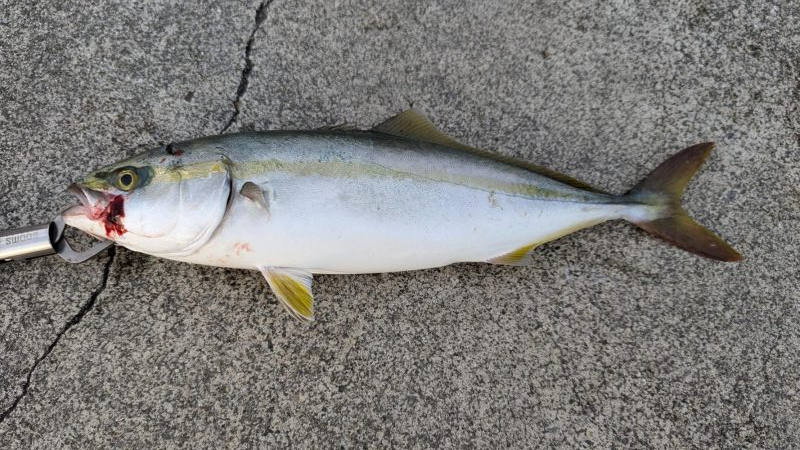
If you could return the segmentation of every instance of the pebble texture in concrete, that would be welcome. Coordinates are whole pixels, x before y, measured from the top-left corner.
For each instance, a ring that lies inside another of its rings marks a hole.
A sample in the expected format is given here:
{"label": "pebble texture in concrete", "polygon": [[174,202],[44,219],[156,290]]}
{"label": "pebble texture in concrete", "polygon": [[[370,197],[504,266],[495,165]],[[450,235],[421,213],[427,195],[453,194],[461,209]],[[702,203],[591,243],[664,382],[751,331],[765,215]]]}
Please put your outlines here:
{"label": "pebble texture in concrete", "polygon": [[468,143],[556,168],[612,192],[623,192],[669,155],[697,141],[716,140],[718,148],[683,198],[690,213],[734,244],[747,258],[740,264],[723,264],[695,257],[654,239],[624,223],[606,223],[539,248],[533,266],[520,268],[472,264],[410,273],[316,277],[318,323],[309,327],[291,320],[276,303],[259,274],[174,263],[118,249],[77,267],[53,257],[0,266],[0,446],[7,448],[295,447],[446,448],[791,448],[800,446],[800,274],[800,37],[800,5],[792,1],[565,2],[249,1],[50,3],[11,0],[0,19],[0,228],[45,222],[70,200],[61,190],[91,168],[169,141],[246,129],[309,128],[346,121],[367,127],[412,105],[425,111],[447,132]]}

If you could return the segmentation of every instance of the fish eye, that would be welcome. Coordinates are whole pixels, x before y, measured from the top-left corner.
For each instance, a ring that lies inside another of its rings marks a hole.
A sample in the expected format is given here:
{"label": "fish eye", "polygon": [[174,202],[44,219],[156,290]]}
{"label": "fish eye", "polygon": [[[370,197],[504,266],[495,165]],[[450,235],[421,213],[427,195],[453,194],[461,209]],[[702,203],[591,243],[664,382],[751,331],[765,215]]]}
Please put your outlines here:
{"label": "fish eye", "polygon": [[115,182],[115,186],[121,190],[126,191],[131,191],[138,185],[139,181],[139,176],[135,169],[129,168],[123,168],[118,171]]}

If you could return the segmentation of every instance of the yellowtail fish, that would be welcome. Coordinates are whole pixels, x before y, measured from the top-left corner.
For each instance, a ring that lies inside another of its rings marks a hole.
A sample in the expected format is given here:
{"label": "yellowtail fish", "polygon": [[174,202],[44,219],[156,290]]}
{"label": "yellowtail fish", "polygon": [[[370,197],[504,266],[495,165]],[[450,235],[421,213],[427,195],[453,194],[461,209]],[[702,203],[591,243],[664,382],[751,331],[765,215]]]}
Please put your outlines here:
{"label": "yellowtail fish", "polygon": [[524,265],[531,261],[531,252],[540,244],[607,220],[624,219],[665,240],[691,252],[721,261],[736,261],[742,257],[724,241],[692,220],[680,206],[680,196],[689,180],[712,150],[713,143],[696,144],[671,157],[623,196],[606,193],[554,171],[466,146],[441,132],[420,112],[410,109],[365,132],[337,127],[311,131],[276,131],[229,134],[179,142],[149,151],[100,169],[68,189],[82,201],[62,214],[67,224],[135,251],[188,263],[259,270],[287,310],[303,321],[314,320],[312,277],[314,273],[337,274],[372,273],[433,268],[460,262]]}

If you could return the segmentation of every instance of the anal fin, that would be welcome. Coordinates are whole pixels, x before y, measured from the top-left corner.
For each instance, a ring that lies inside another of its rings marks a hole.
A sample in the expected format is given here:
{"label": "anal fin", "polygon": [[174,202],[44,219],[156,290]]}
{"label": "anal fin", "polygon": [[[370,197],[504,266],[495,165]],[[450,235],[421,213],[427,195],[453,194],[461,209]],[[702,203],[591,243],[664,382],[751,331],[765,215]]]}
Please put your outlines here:
{"label": "anal fin", "polygon": [[522,266],[529,265],[532,261],[531,253],[538,245],[538,243],[528,245],[524,246],[507,253],[497,256],[486,261],[487,263],[503,265]]}
{"label": "anal fin", "polygon": [[520,266],[529,265],[532,261],[531,252],[540,245],[544,244],[582,229],[593,226],[604,221],[606,219],[594,219],[591,220],[575,223],[570,226],[563,228],[548,235],[540,237],[536,242],[524,246],[507,253],[492,258],[486,261],[487,263]]}
{"label": "anal fin", "polygon": [[301,269],[272,267],[264,267],[259,268],[276,296],[289,313],[299,320],[305,323],[309,323],[314,321],[314,313],[312,285],[313,275],[309,272]]}

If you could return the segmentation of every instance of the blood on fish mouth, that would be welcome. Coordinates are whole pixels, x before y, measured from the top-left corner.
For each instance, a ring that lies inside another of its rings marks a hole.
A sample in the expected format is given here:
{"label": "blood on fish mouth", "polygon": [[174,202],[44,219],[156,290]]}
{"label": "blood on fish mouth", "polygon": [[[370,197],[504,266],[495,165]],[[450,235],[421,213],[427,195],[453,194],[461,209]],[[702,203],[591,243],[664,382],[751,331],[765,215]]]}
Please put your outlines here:
{"label": "blood on fish mouth", "polygon": [[124,207],[124,199],[122,195],[112,195],[104,212],[105,216],[103,218],[106,233],[108,237],[121,236],[126,232],[126,230],[121,220],[125,216]]}
{"label": "blood on fish mouth", "polygon": [[67,189],[70,193],[76,196],[83,206],[83,213],[92,220],[98,220],[102,221],[107,237],[112,238],[116,236],[121,236],[127,232],[122,222],[125,215],[124,202],[125,198],[121,195],[107,194],[95,191],[90,191],[95,194],[101,197],[93,203],[85,189],[76,184],[72,184]]}

